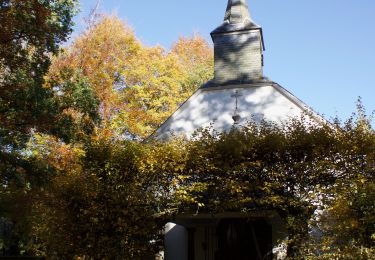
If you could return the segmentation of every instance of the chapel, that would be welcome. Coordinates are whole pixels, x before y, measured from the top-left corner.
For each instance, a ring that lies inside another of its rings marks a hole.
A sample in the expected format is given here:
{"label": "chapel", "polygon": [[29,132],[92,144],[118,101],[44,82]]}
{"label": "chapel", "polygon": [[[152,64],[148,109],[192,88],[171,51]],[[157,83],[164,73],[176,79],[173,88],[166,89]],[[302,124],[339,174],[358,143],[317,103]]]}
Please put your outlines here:
{"label": "chapel", "polygon": [[[257,122],[266,121],[281,123],[307,113],[314,120],[323,120],[300,100],[280,85],[263,75],[265,43],[262,27],[257,24],[252,18],[249,11],[247,0],[228,0],[223,23],[211,32],[214,48],[214,78],[202,86],[169,118],[160,127],[152,137],[162,140],[169,138],[173,135],[182,135],[188,138],[199,128],[211,126],[215,130],[220,132],[243,126],[250,120]],[[287,237],[283,222],[277,212],[267,211],[258,211],[253,213],[230,212],[214,215],[201,213],[197,214],[187,214],[178,217],[166,225],[165,236],[165,250],[163,259],[170,260],[239,260],[276,259],[280,253],[280,246],[278,242]]]}

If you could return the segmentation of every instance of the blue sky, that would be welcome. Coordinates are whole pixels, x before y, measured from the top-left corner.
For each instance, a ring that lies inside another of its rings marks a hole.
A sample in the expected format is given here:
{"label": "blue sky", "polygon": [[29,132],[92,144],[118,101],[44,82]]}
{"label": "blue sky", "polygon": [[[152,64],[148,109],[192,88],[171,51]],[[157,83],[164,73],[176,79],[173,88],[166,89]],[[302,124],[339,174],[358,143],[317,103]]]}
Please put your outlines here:
{"label": "blue sky", "polygon": [[[263,27],[266,47],[265,58],[265,75],[290,91],[315,110],[329,119],[337,115],[344,120],[354,111],[357,98],[361,96],[364,104],[369,113],[375,109],[375,0],[370,0],[248,0],[252,18]],[[227,0],[148,0],[144,1],[136,0],[102,0],[98,11],[108,13],[115,13],[132,27],[140,40],[150,46],[158,44],[168,49],[181,36],[188,36],[198,32],[211,43],[209,33],[223,21]],[[95,5],[97,0],[81,0],[81,14],[76,17],[76,35],[82,28],[83,19]]]}

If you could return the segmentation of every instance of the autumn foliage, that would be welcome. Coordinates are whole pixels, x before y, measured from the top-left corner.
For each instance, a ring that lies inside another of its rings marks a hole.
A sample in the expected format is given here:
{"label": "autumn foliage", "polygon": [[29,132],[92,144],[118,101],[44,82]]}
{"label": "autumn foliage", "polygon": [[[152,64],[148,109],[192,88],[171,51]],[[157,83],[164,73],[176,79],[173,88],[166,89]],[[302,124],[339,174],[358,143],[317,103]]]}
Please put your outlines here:
{"label": "autumn foliage", "polygon": [[53,61],[49,76],[55,82],[64,82],[61,73],[66,70],[79,71],[89,82],[100,102],[100,111],[102,123],[97,129],[98,135],[102,135],[132,138],[143,138],[149,135],[183,102],[202,84],[211,78],[212,73],[213,59],[212,49],[204,39],[199,36],[194,36],[190,38],[181,38],[173,47],[171,51],[167,51],[160,46],[152,47],[145,46],[138,40],[130,27],[114,16],[104,16],[75,40],[71,47]]}
{"label": "autumn foliage", "polygon": [[[251,122],[242,129],[233,128],[230,132],[217,133],[211,129],[202,129],[190,140],[176,138],[165,142],[154,140],[138,142],[148,136],[198,88],[212,77],[213,55],[211,46],[201,36],[181,37],[168,51],[160,46],[151,47],[143,45],[131,28],[115,16],[102,16],[94,22],[66,48],[60,50],[60,43],[66,40],[71,30],[75,4],[73,0],[30,1],[0,0],[0,249],[3,255],[43,256],[49,259],[152,259],[163,249],[163,225],[180,214],[218,213],[232,211],[245,213],[260,210],[275,210],[286,223],[289,237],[284,242],[290,259],[370,259],[375,257],[374,205],[375,201],[375,133],[370,120],[359,103],[357,115],[344,122],[309,124],[303,119],[295,119],[282,125],[265,122],[257,124]],[[308,236],[312,230],[318,230],[319,236]]]}
{"label": "autumn foliage", "polygon": [[[62,255],[70,258],[74,256],[103,257],[130,259],[150,259],[161,250],[163,242],[160,236],[165,222],[179,214],[218,213],[231,211],[250,212],[260,210],[274,210],[285,220],[289,236],[286,242],[289,257],[295,259],[329,259],[354,255],[359,259],[367,259],[373,256],[374,236],[373,221],[374,209],[371,203],[374,199],[375,134],[371,126],[363,121],[347,122],[344,127],[340,125],[308,125],[303,121],[295,120],[282,127],[267,123],[259,125],[251,123],[243,129],[219,134],[205,128],[199,133],[200,137],[189,141],[178,139],[162,142],[137,143],[130,141],[111,143],[100,141],[86,146],[81,157],[77,157],[77,169],[61,169],[45,192],[39,195],[34,205],[33,232],[37,242],[32,247],[36,253],[47,256]],[[315,225],[322,233],[319,239],[309,236],[309,229]],[[316,210],[322,211],[317,219]]]}

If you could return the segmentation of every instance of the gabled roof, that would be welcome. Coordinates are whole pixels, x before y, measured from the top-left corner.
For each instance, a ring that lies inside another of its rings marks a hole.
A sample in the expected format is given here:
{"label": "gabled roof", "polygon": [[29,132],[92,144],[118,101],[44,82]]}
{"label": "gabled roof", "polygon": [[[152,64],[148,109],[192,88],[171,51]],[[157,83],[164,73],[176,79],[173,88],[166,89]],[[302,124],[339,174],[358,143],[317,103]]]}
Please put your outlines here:
{"label": "gabled roof", "polygon": [[[259,121],[264,120],[276,123],[282,123],[294,117],[304,115],[308,115],[308,119],[317,122],[326,122],[324,118],[319,115],[299,99],[278,84],[264,77],[260,78],[252,79],[229,80],[224,82],[213,79],[197,90],[186,102],[182,104],[178,110],[165,121],[149,138],[167,139],[174,135],[184,135],[187,137],[191,136],[197,129],[211,125],[214,130],[222,132],[233,128],[234,124],[240,126],[250,120],[255,120]],[[259,30],[261,35],[262,45],[264,49],[262,30],[252,19],[249,12],[246,0],[228,0],[228,4],[223,24],[216,29],[211,33],[213,40],[217,39],[226,38],[227,34],[252,34],[251,30]],[[233,117],[238,116],[238,120]],[[233,44],[232,41],[227,44]]]}
{"label": "gabled roof", "polygon": [[[232,117],[234,107],[232,92],[239,91],[243,94],[240,106],[242,123],[252,119],[270,121],[276,123],[281,123],[292,118],[299,117],[306,114],[310,120],[317,122],[327,122],[326,120],[294,95],[278,84],[269,80],[265,80],[257,82],[237,84],[233,85],[219,85],[207,87],[203,86],[194,93],[186,102],[181,105],[179,109],[168,118],[149,138],[163,139],[167,139],[174,135],[182,135],[188,137],[197,129],[201,127],[206,127],[212,123],[215,130],[220,132],[233,126]],[[229,119],[230,123],[221,124],[224,117]],[[219,124],[223,129],[216,128]],[[271,120],[268,118],[276,118]]]}
{"label": "gabled roof", "polygon": [[251,17],[247,3],[247,0],[228,0],[228,3],[225,15],[223,24],[214,30],[211,34],[234,32],[238,31],[249,30],[260,29],[261,27],[254,22]]}

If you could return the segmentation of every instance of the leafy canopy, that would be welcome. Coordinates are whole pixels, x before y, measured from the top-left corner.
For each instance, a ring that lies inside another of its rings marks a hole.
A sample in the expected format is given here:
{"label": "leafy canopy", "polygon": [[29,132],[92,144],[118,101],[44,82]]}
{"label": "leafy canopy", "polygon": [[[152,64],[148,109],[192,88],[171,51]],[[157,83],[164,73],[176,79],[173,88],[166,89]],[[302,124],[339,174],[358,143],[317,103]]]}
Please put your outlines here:
{"label": "leafy canopy", "polygon": [[64,53],[54,60],[49,77],[60,82],[64,81],[60,76],[61,71],[67,69],[81,72],[91,85],[100,103],[100,112],[102,124],[97,130],[98,135],[114,138],[133,138],[140,139],[148,136],[172,113],[202,84],[212,77],[213,60],[212,49],[205,40],[198,36],[194,36],[190,38],[180,38],[169,52],[159,46],[153,47],[147,47],[138,40],[131,28],[115,16],[108,16],[104,15],[75,40],[73,44]]}
{"label": "leafy canopy", "polygon": [[[157,236],[162,230],[163,222],[181,214],[209,213],[214,215],[223,212],[249,212],[263,210],[276,211],[284,219],[289,236],[287,242],[289,258],[328,259],[352,256],[361,259],[372,258],[374,231],[372,199],[374,193],[375,133],[370,124],[366,124],[361,120],[347,122],[344,126],[308,124],[303,120],[294,120],[283,126],[266,123],[259,125],[251,123],[243,129],[219,134],[207,129],[200,131],[195,139],[189,141],[177,139],[166,142],[151,141],[143,144],[132,142],[96,142],[87,147],[76,169],[60,168],[61,173],[54,183],[38,201],[38,209],[34,218],[35,236],[39,238],[41,253],[52,256],[57,251],[77,256],[89,256],[110,254],[114,258],[144,259],[153,256],[160,250],[161,238]],[[309,223],[321,209],[328,218],[318,218],[317,225],[323,235],[319,241],[309,237]],[[115,234],[124,244],[111,244],[113,240],[93,234]],[[62,235],[65,241],[56,240],[55,231],[58,227]],[[48,212],[58,212],[58,217],[47,218]],[[82,246],[73,243],[78,239],[84,238]],[[77,181],[77,177],[88,181]],[[84,245],[96,245],[89,248]],[[62,223],[68,224],[61,228]],[[125,242],[129,238],[132,242]]]}
{"label": "leafy canopy", "polygon": [[[10,231],[0,241],[0,250],[6,254],[20,254],[24,245],[24,236],[28,232],[27,217],[30,213],[31,195],[32,190],[41,187],[47,183],[52,170],[44,161],[38,161],[28,155],[30,151],[25,149],[30,138],[37,132],[53,134],[68,142],[82,138],[92,132],[93,126],[97,121],[97,101],[85,79],[76,74],[64,84],[50,88],[46,87],[45,77],[49,69],[52,57],[58,54],[61,44],[67,40],[72,30],[72,19],[76,11],[77,0],[0,0],[0,7],[0,206],[0,220]],[[73,111],[84,116],[82,120],[74,121]]]}

